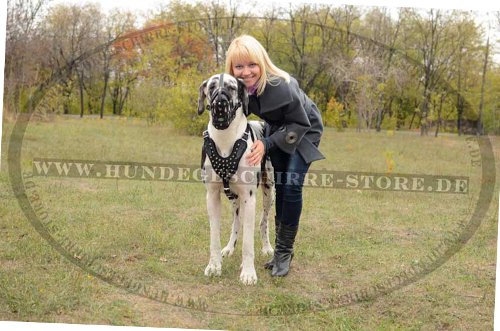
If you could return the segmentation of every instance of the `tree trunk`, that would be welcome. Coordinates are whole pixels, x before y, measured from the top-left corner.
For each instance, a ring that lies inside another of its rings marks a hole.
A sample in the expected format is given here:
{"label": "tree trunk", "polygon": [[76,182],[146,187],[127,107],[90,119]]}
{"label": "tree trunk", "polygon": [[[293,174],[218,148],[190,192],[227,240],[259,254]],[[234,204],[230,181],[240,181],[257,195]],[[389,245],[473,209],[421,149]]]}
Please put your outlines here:
{"label": "tree trunk", "polygon": [[489,51],[489,37],[488,35],[486,47],[485,56],[483,67],[482,81],[481,86],[481,90],[480,101],[478,118],[477,127],[477,135],[482,135],[484,134],[483,129],[482,116],[484,104],[484,93],[486,77],[488,61]]}
{"label": "tree trunk", "polygon": [[424,99],[422,105],[422,109],[420,121],[421,136],[427,136],[428,134],[428,114],[430,99],[430,91],[427,83],[424,88]]}
{"label": "tree trunk", "polygon": [[[379,105],[376,116],[376,131],[379,132],[381,131],[381,125],[383,121],[385,112],[385,108],[383,104],[383,97],[382,94],[379,98]],[[389,102],[392,103],[392,100]]]}
{"label": "tree trunk", "polygon": [[109,71],[106,71],[104,77],[104,85],[103,92],[101,100],[100,113],[100,118],[102,119],[103,117],[105,102],[106,95],[108,82],[109,80]]}
{"label": "tree trunk", "polygon": [[77,72],[79,80],[79,84],[80,100],[80,118],[83,118],[84,110],[84,88],[83,83],[84,85],[83,78],[83,69],[81,72]]}
{"label": "tree trunk", "polygon": [[358,105],[357,114],[357,119],[358,117],[357,124],[357,132],[361,132],[362,124],[363,119],[362,112],[359,106]]}
{"label": "tree trunk", "polygon": [[112,111],[113,115],[116,115],[118,111],[118,93],[119,87],[115,86],[112,88],[110,88],[110,94],[112,105]]}
{"label": "tree trunk", "polygon": [[464,110],[464,105],[463,98],[459,92],[457,99],[457,125],[458,135],[462,135],[462,131],[463,131],[462,127],[463,127],[462,123],[462,119]]}
{"label": "tree trunk", "polygon": [[412,127],[416,114],[416,112],[414,112],[410,122],[409,129],[410,131],[412,128]]}
{"label": "tree trunk", "polygon": [[438,110],[438,117],[435,134],[435,137],[437,137],[439,132],[440,126],[442,120],[441,117],[442,111],[442,107],[444,102],[445,96],[445,94],[442,94],[440,100],[440,104]]}
{"label": "tree trunk", "polygon": [[122,115],[123,110],[127,97],[128,97],[129,89],[130,88],[126,87],[125,92],[123,96],[124,97],[119,100],[119,102],[118,115]]}

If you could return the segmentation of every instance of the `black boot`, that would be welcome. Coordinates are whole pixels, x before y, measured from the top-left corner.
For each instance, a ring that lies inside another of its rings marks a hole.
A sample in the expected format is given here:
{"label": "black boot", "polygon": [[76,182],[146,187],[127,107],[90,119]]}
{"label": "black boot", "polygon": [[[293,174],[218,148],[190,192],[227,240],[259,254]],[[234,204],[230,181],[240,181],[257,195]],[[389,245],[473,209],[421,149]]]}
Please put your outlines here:
{"label": "black boot", "polygon": [[[280,218],[279,220],[276,216],[275,219],[275,247],[276,249],[278,238],[278,234],[281,223]],[[267,269],[271,270],[273,268],[275,261],[275,255],[273,255],[273,258],[269,261],[265,263],[264,268]]]}
{"label": "black boot", "polygon": [[274,258],[274,264],[271,275],[276,277],[282,277],[287,275],[289,271],[290,265],[293,258],[293,248],[295,239],[298,229],[298,225],[294,226],[290,226],[282,223],[280,226],[277,238],[277,241]]}

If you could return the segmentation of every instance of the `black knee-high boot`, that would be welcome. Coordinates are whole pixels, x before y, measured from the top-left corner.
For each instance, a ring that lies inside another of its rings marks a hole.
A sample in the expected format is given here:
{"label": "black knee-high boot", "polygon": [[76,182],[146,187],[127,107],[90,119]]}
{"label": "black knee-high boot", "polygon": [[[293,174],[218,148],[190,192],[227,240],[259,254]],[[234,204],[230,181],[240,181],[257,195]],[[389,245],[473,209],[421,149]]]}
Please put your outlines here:
{"label": "black knee-high boot", "polygon": [[[275,247],[276,249],[278,238],[278,234],[281,223],[280,219],[276,217],[275,218]],[[267,269],[271,270],[273,268],[275,261],[275,255],[273,255],[273,258],[269,261],[264,264],[264,268]]]}
{"label": "black knee-high boot", "polygon": [[285,276],[288,274],[291,262],[293,258],[293,249],[294,243],[298,229],[298,225],[292,226],[281,223],[278,233],[277,240],[274,257],[274,263],[271,275],[279,277]]}

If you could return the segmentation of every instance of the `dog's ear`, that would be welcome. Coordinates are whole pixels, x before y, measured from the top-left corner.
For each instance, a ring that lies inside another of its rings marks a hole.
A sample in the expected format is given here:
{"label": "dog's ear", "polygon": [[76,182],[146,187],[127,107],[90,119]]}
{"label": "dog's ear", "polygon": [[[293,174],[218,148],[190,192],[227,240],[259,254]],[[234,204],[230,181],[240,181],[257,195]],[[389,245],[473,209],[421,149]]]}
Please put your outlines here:
{"label": "dog's ear", "polygon": [[238,82],[238,94],[242,104],[244,116],[245,114],[246,118],[249,114],[248,106],[249,100],[248,93],[244,81],[238,78],[237,80]]}
{"label": "dog's ear", "polygon": [[205,108],[205,104],[206,94],[205,92],[208,80],[204,80],[206,81],[203,81],[199,88],[198,105],[198,115],[200,115],[204,112]]}

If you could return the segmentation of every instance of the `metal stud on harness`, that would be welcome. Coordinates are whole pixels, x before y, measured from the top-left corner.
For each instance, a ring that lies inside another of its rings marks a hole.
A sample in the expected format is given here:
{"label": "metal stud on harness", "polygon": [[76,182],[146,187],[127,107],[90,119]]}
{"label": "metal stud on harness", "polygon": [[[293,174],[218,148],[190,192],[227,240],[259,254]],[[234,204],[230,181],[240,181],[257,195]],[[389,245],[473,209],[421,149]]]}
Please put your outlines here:
{"label": "metal stud on harness", "polygon": [[223,180],[224,192],[229,200],[233,200],[238,198],[238,195],[231,191],[229,186],[229,182],[231,178],[237,171],[240,160],[247,148],[247,140],[251,130],[249,124],[247,127],[242,137],[237,140],[233,146],[231,154],[227,157],[223,157],[218,153],[215,142],[209,136],[208,130],[203,133],[204,138],[203,153],[207,155],[209,158],[213,168],[217,175]]}

